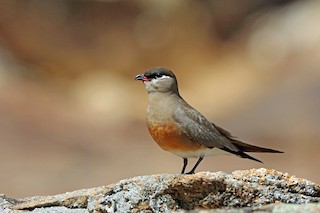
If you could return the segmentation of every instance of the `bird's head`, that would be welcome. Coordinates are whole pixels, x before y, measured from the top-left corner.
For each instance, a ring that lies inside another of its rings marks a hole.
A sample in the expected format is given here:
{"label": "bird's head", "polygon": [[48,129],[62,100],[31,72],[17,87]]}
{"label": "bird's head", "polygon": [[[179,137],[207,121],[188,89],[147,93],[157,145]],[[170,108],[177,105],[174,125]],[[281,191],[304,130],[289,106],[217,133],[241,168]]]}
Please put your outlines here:
{"label": "bird's head", "polygon": [[160,92],[163,93],[169,92],[170,93],[174,93],[178,94],[178,87],[176,78],[173,72],[170,70],[166,68],[160,67],[155,67],[157,68],[152,68],[148,70],[142,74],[138,74],[135,78],[135,80],[141,80],[144,84],[148,93]]}

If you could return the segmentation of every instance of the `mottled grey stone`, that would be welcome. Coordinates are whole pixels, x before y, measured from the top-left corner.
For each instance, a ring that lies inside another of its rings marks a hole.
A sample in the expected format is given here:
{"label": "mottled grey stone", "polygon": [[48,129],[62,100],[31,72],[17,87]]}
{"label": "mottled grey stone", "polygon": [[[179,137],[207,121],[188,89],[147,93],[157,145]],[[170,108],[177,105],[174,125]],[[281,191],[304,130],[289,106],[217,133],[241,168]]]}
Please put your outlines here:
{"label": "mottled grey stone", "polygon": [[[231,174],[220,172],[213,173],[207,172],[203,172],[192,175],[165,174],[148,176],[137,177],[120,181],[117,183],[107,186],[81,190],[53,196],[46,196],[32,197],[19,200],[5,197],[4,195],[0,195],[0,212],[70,212],[74,213],[79,212],[158,212],[187,211],[200,212],[198,211],[213,212],[250,212],[254,211],[269,212],[287,212],[292,211],[315,212],[319,211],[319,205],[314,203],[320,202],[320,186],[310,181],[273,170],[268,170],[262,168],[242,171],[236,171]],[[290,206],[288,203],[295,204]]]}

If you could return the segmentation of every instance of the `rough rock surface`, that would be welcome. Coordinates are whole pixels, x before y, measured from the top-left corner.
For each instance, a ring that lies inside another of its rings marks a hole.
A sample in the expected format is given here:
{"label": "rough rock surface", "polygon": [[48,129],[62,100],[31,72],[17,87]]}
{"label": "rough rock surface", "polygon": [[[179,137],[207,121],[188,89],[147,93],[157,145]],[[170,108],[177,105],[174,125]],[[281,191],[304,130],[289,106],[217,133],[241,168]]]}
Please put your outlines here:
{"label": "rough rock surface", "polygon": [[182,175],[164,174],[158,175],[137,177],[120,181],[118,183],[107,186],[81,190],[53,196],[44,196],[32,197],[19,200],[0,195],[0,212],[95,212],[165,212],[195,210],[191,212],[202,211],[199,209],[206,209],[206,212],[249,212],[253,211],[260,212],[320,212],[320,186],[310,181],[273,170],[268,170],[264,168],[241,171],[235,171],[231,174],[220,172],[213,173],[207,172],[202,172],[192,175]]}

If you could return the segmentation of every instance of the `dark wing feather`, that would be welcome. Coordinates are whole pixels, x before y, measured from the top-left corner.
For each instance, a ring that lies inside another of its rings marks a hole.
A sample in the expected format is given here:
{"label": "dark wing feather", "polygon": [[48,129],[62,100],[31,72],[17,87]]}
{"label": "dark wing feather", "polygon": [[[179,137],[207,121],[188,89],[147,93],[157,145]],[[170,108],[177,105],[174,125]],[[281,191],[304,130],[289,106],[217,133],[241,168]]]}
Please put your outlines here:
{"label": "dark wing feather", "polygon": [[202,114],[184,102],[182,107],[179,107],[175,112],[173,116],[174,119],[181,128],[184,134],[186,134],[188,138],[194,142],[205,146],[209,148],[213,148],[215,147],[226,150],[230,150],[232,152],[237,152],[240,150],[236,146],[231,143],[229,139],[219,132],[212,123],[207,120]]}
{"label": "dark wing feather", "polygon": [[190,106],[182,100],[182,107],[179,107],[174,113],[173,118],[181,128],[180,128],[183,132],[190,140],[194,142],[205,146],[209,148],[213,148],[215,147],[236,155],[242,158],[247,158],[262,163],[261,161],[245,153],[246,152],[262,152],[279,153],[283,153],[280,151],[251,145],[243,142],[239,139],[231,135],[231,133],[218,126],[217,126],[210,122],[199,112]]}
{"label": "dark wing feather", "polygon": [[245,143],[238,138],[234,136],[231,135],[231,133],[224,129],[218,126],[213,124],[218,131],[232,142],[232,144],[238,147],[239,149],[240,150],[244,152],[259,152],[276,153],[283,153],[283,152],[276,150],[261,147],[252,145]]}

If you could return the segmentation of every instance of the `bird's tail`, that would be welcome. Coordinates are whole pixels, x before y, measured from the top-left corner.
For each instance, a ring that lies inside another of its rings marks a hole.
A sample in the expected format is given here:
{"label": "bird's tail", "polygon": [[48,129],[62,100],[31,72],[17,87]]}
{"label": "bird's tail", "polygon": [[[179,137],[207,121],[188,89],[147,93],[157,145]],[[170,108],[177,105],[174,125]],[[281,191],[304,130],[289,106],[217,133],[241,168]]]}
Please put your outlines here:
{"label": "bird's tail", "polygon": [[255,152],[274,153],[283,153],[282,151],[266,148],[261,147],[248,144],[243,142],[239,139],[238,138],[231,135],[231,133],[224,129],[216,125],[215,124],[216,129],[224,136],[229,139],[232,144],[237,148],[238,148],[238,151],[234,151],[227,148],[225,147],[221,149],[231,153],[232,153],[242,158],[245,158],[250,159],[261,163],[263,162],[245,153],[246,152]]}
{"label": "bird's tail", "polygon": [[284,152],[272,149],[256,146],[248,144],[238,140],[233,140],[235,139],[231,140],[232,144],[239,148],[241,151],[246,152],[257,152],[274,153],[282,153]]}
{"label": "bird's tail", "polygon": [[241,141],[241,140],[236,137],[231,135],[231,133],[224,129],[218,126],[213,124],[220,133],[224,136],[229,139],[232,144],[237,147],[240,151],[245,152],[257,152],[274,153],[284,153],[281,151],[275,150],[267,148],[260,147],[248,144]]}
{"label": "bird's tail", "polygon": [[225,147],[222,147],[224,148],[220,148],[223,150],[230,153],[237,155],[238,157],[245,158],[256,161],[262,163],[264,163],[258,159],[255,158],[251,156],[240,150],[238,151],[233,151]]}
{"label": "bird's tail", "polygon": [[251,156],[245,153],[246,152],[256,152],[275,153],[283,153],[282,151],[274,150],[272,149],[255,146],[245,143],[241,141],[232,139],[231,141],[233,145],[234,145],[240,150],[238,151],[233,151],[226,148],[223,148],[223,150],[227,151],[236,155],[242,158],[245,158],[253,160],[258,162],[263,163],[262,161]]}

